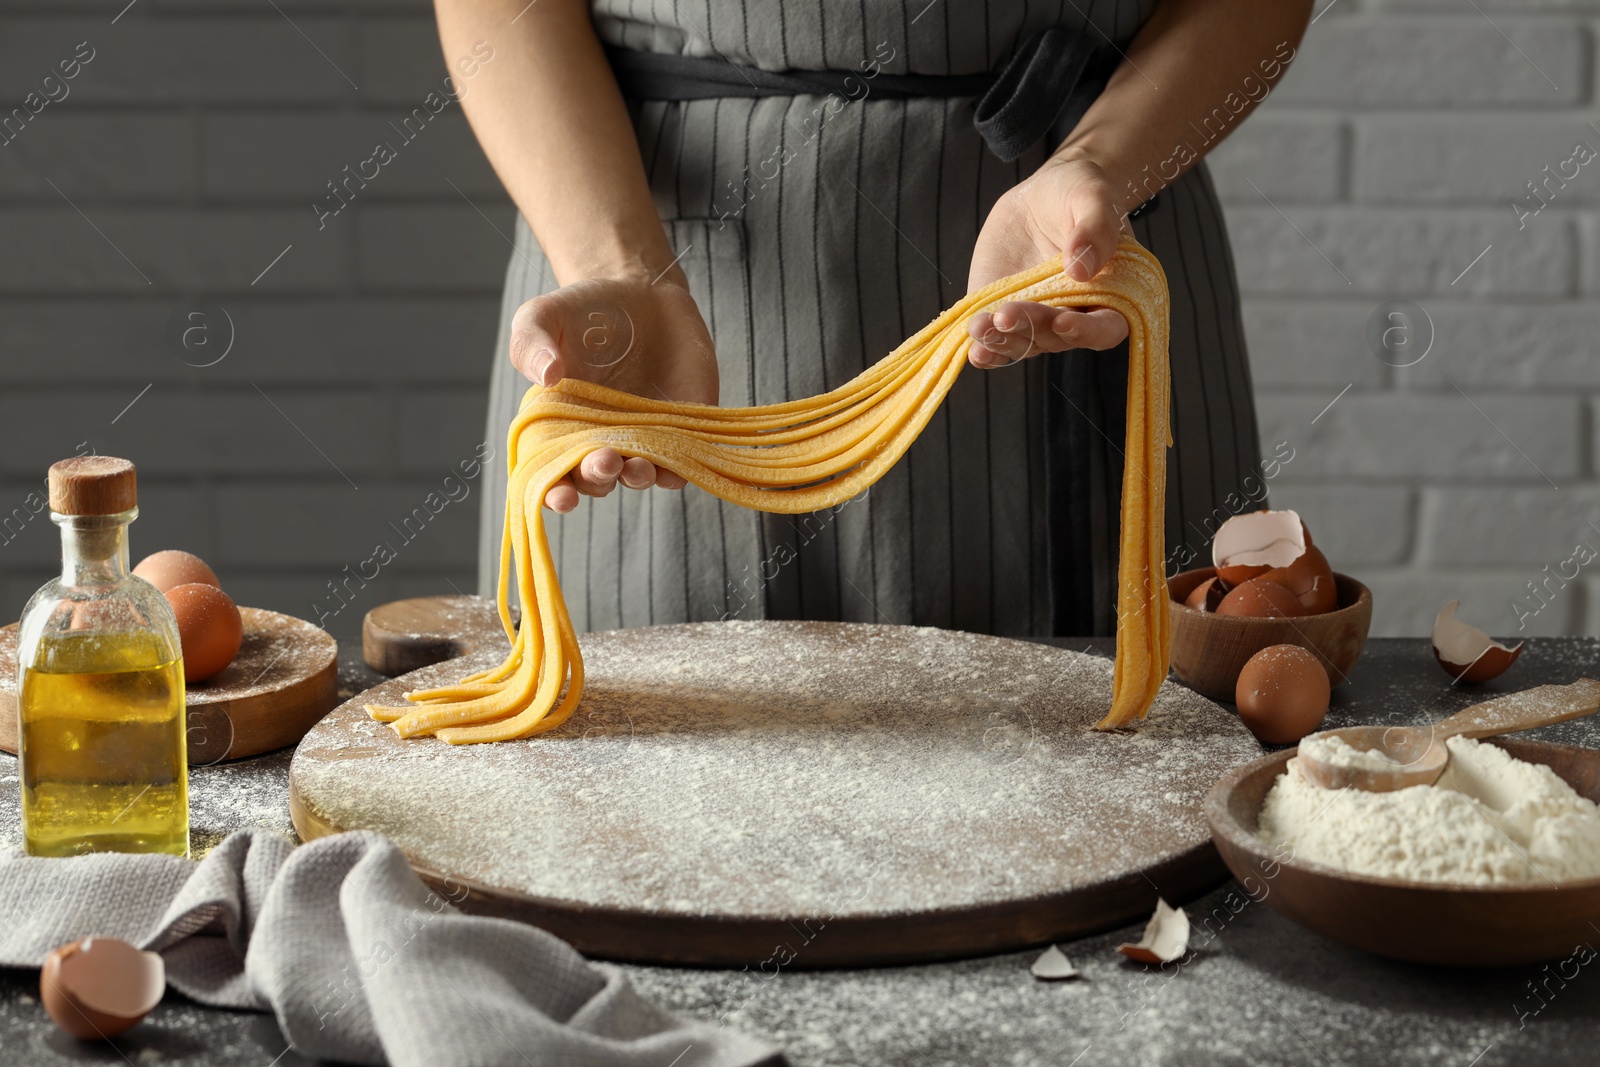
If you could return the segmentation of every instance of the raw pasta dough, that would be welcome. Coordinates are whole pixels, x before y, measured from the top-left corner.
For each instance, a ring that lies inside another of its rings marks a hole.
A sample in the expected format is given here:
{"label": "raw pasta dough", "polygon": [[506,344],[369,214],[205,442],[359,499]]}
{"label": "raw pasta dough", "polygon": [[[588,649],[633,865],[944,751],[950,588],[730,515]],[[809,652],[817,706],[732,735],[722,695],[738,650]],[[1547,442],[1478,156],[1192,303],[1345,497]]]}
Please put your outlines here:
{"label": "raw pasta dough", "polygon": [[[819,397],[741,410],[654,400],[571,379],[527,390],[508,436],[509,485],[498,597],[499,613],[513,648],[504,663],[445,687],[409,693],[410,707],[367,707],[403,737],[432,734],[452,744],[518,739],[558,727],[573,713],[583,690],[583,663],[550,553],[541,505],[547,491],[591,452],[610,445],[625,456],[645,457],[727,501],[768,512],[805,513],[833,506],[871,485],[900,458],[937,409],[966,361],[969,319],[1013,299],[1057,306],[1107,306],[1123,314],[1129,325],[1129,369],[1120,544],[1117,639],[1111,709],[1098,727],[1110,729],[1145,716],[1168,670],[1170,639],[1164,560],[1165,449],[1169,446],[1168,291],[1161,267],[1150,253],[1125,235],[1109,264],[1089,283],[1073,281],[1056,258],[971,293],[854,380]],[[523,626],[512,626],[507,593],[514,580],[523,610]]]}

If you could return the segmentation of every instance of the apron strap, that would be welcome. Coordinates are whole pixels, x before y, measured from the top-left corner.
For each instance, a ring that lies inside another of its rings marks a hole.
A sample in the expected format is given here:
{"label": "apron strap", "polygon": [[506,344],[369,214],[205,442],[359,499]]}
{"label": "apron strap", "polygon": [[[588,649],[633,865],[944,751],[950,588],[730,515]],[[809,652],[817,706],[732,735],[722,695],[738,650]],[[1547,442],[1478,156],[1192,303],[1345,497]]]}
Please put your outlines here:
{"label": "apron strap", "polygon": [[973,122],[992,154],[1009,163],[1054,132],[1053,144],[1065,137],[1101,92],[1120,55],[1112,48],[1097,48],[1088,33],[1053,27],[1034,33],[1021,44],[996,74],[932,75],[803,70],[771,71],[740,65],[722,57],[645,52],[607,46],[605,51],[624,97],[635,100],[691,100],[716,98],[839,94],[855,100],[871,96],[887,99],[977,97]]}

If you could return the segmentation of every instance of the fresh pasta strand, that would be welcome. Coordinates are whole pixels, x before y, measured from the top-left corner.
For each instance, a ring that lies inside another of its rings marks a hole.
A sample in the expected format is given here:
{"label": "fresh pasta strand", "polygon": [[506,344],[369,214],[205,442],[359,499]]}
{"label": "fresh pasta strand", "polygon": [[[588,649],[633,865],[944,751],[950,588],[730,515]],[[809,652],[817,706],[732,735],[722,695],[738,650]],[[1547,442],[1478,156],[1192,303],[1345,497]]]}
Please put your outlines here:
{"label": "fresh pasta strand", "polygon": [[[1170,618],[1164,566],[1165,449],[1169,447],[1168,286],[1157,259],[1126,235],[1108,264],[1090,283],[1076,282],[1055,258],[968,295],[855,379],[824,395],[786,403],[738,409],[654,400],[571,379],[527,390],[508,434],[508,494],[497,600],[512,651],[500,666],[468,676],[454,685],[407,693],[408,707],[366,707],[403,737],[434,735],[452,745],[524,738],[559,727],[575,711],[583,689],[583,662],[551,556],[541,503],[546,493],[588,454],[603,447],[651,460],[732,504],[791,515],[835,506],[876,482],[907,450],[943,400],[966,361],[971,317],[1011,300],[1034,301],[1056,307],[1107,306],[1123,315],[1129,326],[1129,366],[1112,704],[1098,729],[1116,728],[1146,715],[1167,673],[1170,653]],[[511,625],[509,589],[514,582],[523,610],[521,627]]]}

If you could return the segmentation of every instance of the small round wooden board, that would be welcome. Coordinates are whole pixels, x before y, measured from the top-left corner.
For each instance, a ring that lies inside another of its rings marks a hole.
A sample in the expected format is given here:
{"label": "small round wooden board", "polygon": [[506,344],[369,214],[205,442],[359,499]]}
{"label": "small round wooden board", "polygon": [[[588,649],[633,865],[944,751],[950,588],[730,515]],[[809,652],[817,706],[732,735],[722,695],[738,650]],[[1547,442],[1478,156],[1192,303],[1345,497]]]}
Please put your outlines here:
{"label": "small round wooden board", "polygon": [[504,645],[391,680],[340,706],[303,739],[291,766],[291,816],[302,839],[362,828],[388,835],[438,893],[466,910],[532,922],[598,958],[654,963],[778,969],[902,963],[1005,951],[1116,927],[1148,917],[1159,894],[1173,904],[1191,899],[1226,878],[1200,810],[1206,790],[1225,770],[1259,756],[1261,749],[1232,713],[1170,682],[1139,729],[1102,733],[1091,728],[1110,704],[1111,661],[1034,643],[925,628],[794,622],[728,622],[653,627],[582,635],[587,680],[581,707],[563,727],[527,740],[455,748],[430,737],[402,740],[363,709],[369,703],[400,705],[407,690],[445,683],[500,662]]}
{"label": "small round wooden board", "polygon": [[[304,620],[263,609],[240,607],[244,635],[238,655],[222,673],[211,679],[186,686],[188,763],[197,766],[256,755],[293,745],[337,703],[337,643],[327,632]],[[0,627],[0,749],[15,754],[18,742],[17,685],[18,625]]]}
{"label": "small round wooden board", "polygon": [[[495,602],[478,596],[457,595],[413,598],[386,603],[369,611],[363,619],[363,659],[371,669],[391,678],[436,663],[464,656],[482,649],[503,649],[508,645]],[[518,618],[513,609],[513,624]]]}

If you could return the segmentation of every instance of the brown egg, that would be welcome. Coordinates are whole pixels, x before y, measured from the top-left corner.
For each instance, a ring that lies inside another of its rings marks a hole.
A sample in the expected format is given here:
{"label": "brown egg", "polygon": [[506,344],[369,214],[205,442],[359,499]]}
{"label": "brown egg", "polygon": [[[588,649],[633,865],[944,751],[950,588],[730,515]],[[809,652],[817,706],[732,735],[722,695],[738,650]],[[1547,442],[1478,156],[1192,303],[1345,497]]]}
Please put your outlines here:
{"label": "brown egg", "polygon": [[242,642],[242,622],[239,611],[230,598],[218,588],[209,584],[189,583],[167,590],[166,597],[174,611],[182,645],[185,679],[188,683],[204,681],[220,673],[234,660]]}
{"label": "brown egg", "polygon": [[1226,594],[1216,607],[1216,614],[1255,617],[1297,617],[1307,614],[1307,610],[1297,597],[1287,587],[1263,577],[1257,577],[1239,584]]}
{"label": "brown egg", "polygon": [[1337,609],[1337,592],[1331,567],[1320,549],[1308,544],[1304,552],[1289,565],[1266,572],[1261,577],[1281,584],[1296,596],[1308,614],[1316,614]]}
{"label": "brown egg", "polygon": [[1316,730],[1327,712],[1331,694],[1329,677],[1318,659],[1306,649],[1294,645],[1280,644],[1263,649],[1250,658],[1242,669],[1235,687],[1236,704],[1241,719],[1259,740],[1268,744],[1291,744]]}
{"label": "brown egg", "polygon": [[50,1017],[66,1032],[85,1041],[113,1037],[138,1024],[161,1001],[165,986],[164,960],[155,953],[142,951],[116,938],[87,938],[53,949],[41,970],[40,990],[42,1003]]}
{"label": "brown egg", "polygon": [[198,557],[182,550],[162,550],[147,556],[132,570],[133,574],[147,581],[163,593],[183,584],[200,583],[220,588],[220,583],[212,569]]}

